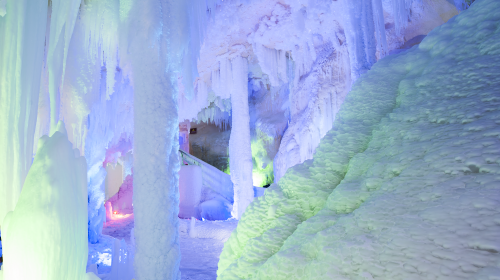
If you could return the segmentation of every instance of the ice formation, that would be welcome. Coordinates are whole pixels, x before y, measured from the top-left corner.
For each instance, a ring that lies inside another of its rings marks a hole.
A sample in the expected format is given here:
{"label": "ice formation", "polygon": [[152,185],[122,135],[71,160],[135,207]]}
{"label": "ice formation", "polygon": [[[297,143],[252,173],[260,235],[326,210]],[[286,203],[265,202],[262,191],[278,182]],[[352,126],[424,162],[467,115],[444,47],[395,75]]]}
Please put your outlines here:
{"label": "ice formation", "polygon": [[241,111],[233,107],[230,100],[234,91],[232,58],[240,56],[247,58],[248,64],[251,144],[261,149],[265,144],[265,152],[252,153],[253,161],[263,163],[253,166],[254,177],[259,185],[270,178],[278,182],[288,168],[311,158],[322,137],[332,128],[335,117],[354,81],[369,69],[379,59],[400,47],[413,38],[424,35],[458,13],[456,7],[446,1],[334,1],[330,2],[314,1],[226,1],[217,5],[217,15],[207,22],[205,38],[201,46],[197,70],[199,75],[194,84],[194,96],[184,90],[184,77],[179,78],[179,120],[211,122],[221,126],[232,123],[235,112]]}
{"label": "ice formation", "polygon": [[[44,147],[37,140],[60,129],[66,131],[67,142],[86,159],[87,195],[87,233],[90,249],[87,268],[98,273],[96,263],[105,258],[112,270],[98,276],[108,279],[138,279],[180,278],[178,164],[200,165],[202,182],[195,191],[186,183],[192,210],[185,218],[196,216],[188,235],[195,238],[219,238],[205,226],[213,220],[241,219],[241,224],[224,251],[219,267],[220,278],[324,277],[310,274],[313,269],[329,277],[352,277],[357,270],[360,277],[397,277],[415,269],[430,279],[437,268],[455,278],[470,274],[477,267],[485,267],[477,276],[495,273],[495,268],[478,265],[497,249],[489,239],[491,221],[484,220],[484,233],[475,239],[462,232],[460,220],[453,223],[464,245],[478,254],[459,251],[470,260],[450,259],[462,268],[443,263],[451,250],[462,250],[456,245],[430,238],[447,249],[429,253],[431,265],[407,264],[403,273],[388,263],[394,255],[388,251],[365,251],[368,242],[396,250],[407,245],[395,237],[394,245],[387,240],[397,234],[419,238],[421,233],[404,222],[381,233],[376,214],[393,210],[446,236],[443,225],[454,219],[441,213],[435,217],[422,210],[448,197],[463,197],[458,207],[471,215],[483,215],[493,202],[468,193],[470,188],[480,188],[483,198],[493,191],[494,156],[484,155],[496,147],[487,140],[495,135],[492,104],[486,112],[475,112],[475,104],[496,102],[495,96],[480,96],[474,93],[487,87],[483,80],[467,84],[478,77],[487,77],[491,88],[495,69],[487,71],[495,57],[495,25],[494,0],[480,0],[467,12],[473,0],[370,0],[348,1],[270,0],[195,0],[191,1],[91,0],[0,0],[0,145],[0,217],[0,230],[4,233],[3,216],[14,209],[33,159],[35,168]],[[137,247],[103,235],[103,223],[107,221],[105,235],[121,217],[135,227]],[[437,129],[450,131],[461,122],[466,129],[449,145]],[[459,151],[455,163],[447,165],[447,153],[456,153],[452,148],[440,150],[444,146],[475,149],[475,154]],[[326,256],[337,249],[318,252],[313,244],[325,244],[342,251],[342,255]],[[424,89],[436,88],[432,103],[421,100]],[[359,255],[333,239],[346,237]],[[425,38],[427,34],[460,12],[464,13]],[[410,217],[402,203],[415,206],[416,214]],[[444,170],[456,180],[448,184],[440,172]],[[204,129],[202,135],[189,135],[192,127]],[[407,240],[409,254],[419,255]],[[415,186],[420,171],[427,175]],[[445,202],[436,207],[452,212]],[[433,247],[424,241],[421,252]],[[3,249],[8,254],[9,232]],[[392,208],[381,208],[387,199]],[[9,260],[3,278],[9,276]],[[471,202],[480,212],[468,209]],[[64,119],[65,128],[55,125]]]}
{"label": "ice formation", "polygon": [[80,156],[79,151],[72,148],[72,144],[68,141],[64,125],[60,122],[57,130],[51,137],[45,136],[39,140],[37,153],[26,179],[18,202],[13,212],[9,212],[4,219],[2,226],[3,253],[6,257],[2,268],[4,280],[18,279],[94,279],[95,275],[87,274],[85,270],[88,252],[87,241],[87,204],[86,163],[85,158]]}
{"label": "ice formation", "polygon": [[250,123],[248,101],[248,67],[246,58],[240,57],[234,57],[229,63],[231,68],[229,76],[232,80],[231,95],[231,104],[233,111],[231,136],[229,142],[229,153],[230,161],[231,179],[234,185],[234,202],[232,215],[239,219],[247,207],[253,200],[252,163],[250,136]]}
{"label": "ice formation", "polygon": [[498,174],[500,169],[498,159],[498,105],[500,44],[498,0],[475,1],[472,7],[431,32],[420,45],[402,53],[384,58],[356,82],[336,118],[333,129],[322,139],[313,158],[293,167],[260,198],[250,205],[222,251],[217,278],[224,279],[415,279],[493,279],[500,274],[498,236],[500,229],[497,222],[499,201]]}
{"label": "ice formation", "polygon": [[128,175],[116,194],[106,201],[110,203],[114,212],[115,211],[120,214],[133,214],[133,177],[130,175]]}
{"label": "ice formation", "polygon": [[45,28],[47,20],[47,1],[41,1],[20,0],[8,2],[9,13],[6,14],[5,1],[0,1],[0,116],[0,175],[0,229],[4,215],[13,210],[19,197],[25,178],[31,165],[33,152],[34,132],[36,121],[38,98],[38,94],[40,86],[40,71],[42,63]]}

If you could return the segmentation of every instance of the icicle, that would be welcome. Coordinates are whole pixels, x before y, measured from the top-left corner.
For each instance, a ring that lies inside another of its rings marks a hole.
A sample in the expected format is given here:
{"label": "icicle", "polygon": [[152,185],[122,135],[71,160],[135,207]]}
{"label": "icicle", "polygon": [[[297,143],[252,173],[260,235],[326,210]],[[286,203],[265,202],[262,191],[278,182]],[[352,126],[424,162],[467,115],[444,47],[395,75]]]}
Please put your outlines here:
{"label": "icicle", "polygon": [[254,50],[259,60],[259,64],[263,72],[268,75],[272,86],[279,86],[283,83],[288,83],[287,70],[287,64],[286,51],[281,50],[271,49],[259,44],[254,46]]}
{"label": "icicle", "polygon": [[388,48],[385,31],[385,24],[384,20],[383,9],[381,0],[372,0],[373,16],[374,23],[376,35],[377,45],[377,50],[379,54],[378,60],[382,58],[388,53]]}

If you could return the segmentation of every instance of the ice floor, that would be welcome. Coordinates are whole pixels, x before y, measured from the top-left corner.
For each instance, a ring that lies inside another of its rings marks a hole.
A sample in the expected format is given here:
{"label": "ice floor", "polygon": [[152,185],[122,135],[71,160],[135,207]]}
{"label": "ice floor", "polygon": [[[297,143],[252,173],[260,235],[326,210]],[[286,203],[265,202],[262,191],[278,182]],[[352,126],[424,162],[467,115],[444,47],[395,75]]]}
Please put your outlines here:
{"label": "ice floor", "polygon": [[[222,251],[225,242],[229,237],[237,225],[237,220],[217,221],[196,221],[192,230],[191,220],[186,220],[180,219],[180,246],[182,257],[180,267],[183,280],[201,280],[216,279],[219,256]],[[109,273],[111,264],[112,254],[112,238],[108,238],[107,236],[119,239],[123,239],[130,245],[130,234],[131,230],[134,226],[133,214],[131,215],[124,215],[114,220],[106,222],[103,228],[103,233],[104,237],[100,243],[96,244],[89,244],[89,254],[92,262],[99,265],[98,270],[100,274]]]}

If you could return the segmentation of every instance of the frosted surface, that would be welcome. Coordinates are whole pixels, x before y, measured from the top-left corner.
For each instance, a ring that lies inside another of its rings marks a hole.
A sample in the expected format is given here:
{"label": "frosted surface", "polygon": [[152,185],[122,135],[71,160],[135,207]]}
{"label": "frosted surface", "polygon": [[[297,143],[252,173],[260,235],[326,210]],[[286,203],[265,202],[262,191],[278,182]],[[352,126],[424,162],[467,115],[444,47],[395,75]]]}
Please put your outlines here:
{"label": "frosted surface", "polygon": [[[64,126],[60,121],[57,131],[51,137],[45,136],[39,140],[38,150],[32,166],[27,176],[18,202],[14,211],[8,213],[4,220],[2,230],[2,242],[5,259],[2,269],[4,280],[15,279],[94,279],[85,272],[88,251],[87,242],[87,210],[86,163],[85,158],[80,156],[78,150],[74,150],[68,140]],[[29,263],[29,270],[25,265]]]}
{"label": "frosted surface", "polygon": [[273,185],[247,209],[236,230],[226,243],[219,262],[218,278],[224,279],[486,279],[500,275],[498,237],[500,230],[497,221],[499,200],[498,103],[500,53],[496,47],[500,43],[498,1],[477,1],[472,7],[430,33],[418,47],[380,61],[356,83],[339,113],[332,130],[322,140],[313,159],[289,169],[278,185]]}
{"label": "frosted surface", "polygon": [[177,101],[177,76],[183,47],[186,42],[177,32],[183,29],[187,8],[182,1],[171,2],[167,1],[136,1],[131,17],[139,19],[151,19],[147,21],[139,20],[130,27],[130,49],[134,74],[134,122],[139,125],[134,126],[134,193],[133,197],[136,245],[135,271],[138,279],[180,279],[179,267],[180,259],[178,228],[179,196],[178,191],[179,151],[179,127]]}

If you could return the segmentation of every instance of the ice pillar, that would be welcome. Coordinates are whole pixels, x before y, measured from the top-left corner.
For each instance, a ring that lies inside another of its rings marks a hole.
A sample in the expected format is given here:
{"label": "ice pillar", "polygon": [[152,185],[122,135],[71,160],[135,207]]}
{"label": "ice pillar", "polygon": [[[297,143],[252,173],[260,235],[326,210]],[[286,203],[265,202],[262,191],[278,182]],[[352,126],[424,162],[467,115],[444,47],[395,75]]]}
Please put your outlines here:
{"label": "ice pillar", "polygon": [[186,19],[186,1],[145,0],[136,0],[131,13],[130,38],[130,53],[133,70],[134,98],[134,172],[134,191],[133,198],[135,221],[136,252],[135,265],[137,279],[180,279],[180,254],[178,230],[178,219],[179,205],[178,182],[179,160],[178,154],[179,144],[179,129],[177,100],[178,96],[176,86],[182,58],[181,50],[186,36],[186,26],[182,26]]}
{"label": "ice pillar", "polygon": [[47,0],[17,0],[8,2],[4,16],[0,18],[0,228],[4,217],[7,212],[13,210],[19,197],[24,180],[31,165],[33,153],[33,140],[36,123],[39,89],[43,58],[44,44],[47,15]]}
{"label": "ice pillar", "polygon": [[248,63],[246,58],[237,57],[231,60],[232,74],[231,102],[232,108],[232,118],[231,133],[229,143],[229,150],[231,179],[234,185],[234,202],[232,214],[235,218],[240,219],[247,206],[253,201],[253,192],[252,171],[253,165],[251,149],[250,126],[250,121],[248,99]]}

